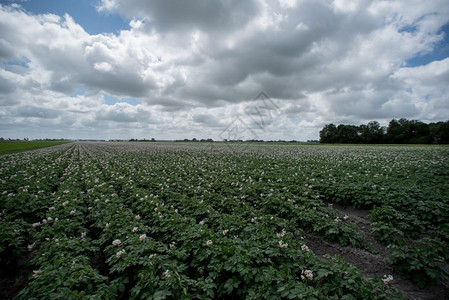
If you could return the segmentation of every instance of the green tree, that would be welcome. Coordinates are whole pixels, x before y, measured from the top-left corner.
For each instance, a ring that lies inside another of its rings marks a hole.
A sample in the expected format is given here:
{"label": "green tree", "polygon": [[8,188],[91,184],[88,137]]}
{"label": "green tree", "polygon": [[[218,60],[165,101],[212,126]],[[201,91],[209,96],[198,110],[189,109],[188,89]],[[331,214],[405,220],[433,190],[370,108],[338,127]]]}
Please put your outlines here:
{"label": "green tree", "polygon": [[384,138],[385,130],[385,128],[380,125],[377,121],[372,121],[365,125],[361,125],[360,127],[360,131],[361,133],[360,138],[361,142],[370,144],[377,143],[382,143]]}
{"label": "green tree", "polygon": [[333,143],[337,142],[337,128],[334,124],[330,123],[332,124],[325,125],[323,129],[319,132],[320,138],[320,143]]}

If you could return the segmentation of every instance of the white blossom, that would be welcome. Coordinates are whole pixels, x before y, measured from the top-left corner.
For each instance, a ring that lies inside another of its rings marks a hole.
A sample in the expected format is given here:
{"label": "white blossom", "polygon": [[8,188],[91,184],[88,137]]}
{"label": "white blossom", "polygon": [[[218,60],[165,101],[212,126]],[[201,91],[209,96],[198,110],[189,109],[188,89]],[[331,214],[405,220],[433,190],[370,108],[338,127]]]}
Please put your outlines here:
{"label": "white blossom", "polygon": [[206,241],[206,246],[210,246],[214,243],[210,240]]}
{"label": "white blossom", "polygon": [[312,281],[314,276],[312,270],[303,270],[301,274],[301,279],[304,281]]}
{"label": "white blossom", "polygon": [[40,270],[33,270],[33,274],[34,272],[33,277],[35,280],[39,275],[40,274],[42,273],[42,270],[38,269]]}
{"label": "white blossom", "polygon": [[284,243],[281,239],[278,243],[279,243],[279,247],[282,248],[287,248],[288,247],[288,243]]}
{"label": "white blossom", "polygon": [[139,236],[139,240],[142,241],[146,239],[147,238],[146,234],[143,234]]}
{"label": "white blossom", "polygon": [[286,234],[286,232],[284,228],[281,233],[278,233],[276,234],[279,239],[284,237]]}
{"label": "white blossom", "polygon": [[121,250],[116,253],[116,257],[119,258],[124,255],[126,251],[124,249],[122,250]]}
{"label": "white blossom", "polygon": [[35,222],[37,223],[33,223],[32,226],[34,228],[36,228],[42,225],[41,224],[40,222]]}
{"label": "white blossom", "polygon": [[384,278],[383,276],[382,281],[386,284],[392,281],[393,281],[393,276],[391,275],[384,275]]}
{"label": "white blossom", "polygon": [[31,244],[30,243],[27,247],[28,250],[31,251],[32,251],[35,245],[35,243]]}
{"label": "white blossom", "polygon": [[112,243],[112,245],[117,246],[119,246],[121,243],[122,242],[118,239],[114,240]]}

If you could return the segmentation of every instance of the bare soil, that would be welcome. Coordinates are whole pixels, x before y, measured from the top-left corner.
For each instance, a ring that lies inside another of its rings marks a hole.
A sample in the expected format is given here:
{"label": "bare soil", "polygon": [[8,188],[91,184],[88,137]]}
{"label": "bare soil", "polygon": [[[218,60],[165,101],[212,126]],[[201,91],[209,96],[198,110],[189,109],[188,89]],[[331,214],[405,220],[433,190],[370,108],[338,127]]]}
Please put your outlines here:
{"label": "bare soil", "polygon": [[422,289],[418,287],[412,282],[404,278],[395,271],[394,267],[387,263],[387,259],[391,253],[390,249],[378,243],[371,232],[372,227],[369,218],[369,210],[361,209],[356,209],[352,207],[346,207],[336,204],[331,204],[333,208],[343,215],[347,215],[360,229],[364,239],[369,243],[374,253],[369,252],[361,249],[350,247],[344,247],[338,244],[330,243],[319,237],[312,234],[307,234],[305,238],[308,246],[317,255],[322,257],[326,254],[335,255],[342,257],[355,266],[361,271],[365,278],[372,278],[377,277],[381,278],[385,275],[392,275],[394,279],[391,283],[393,287],[399,290],[407,299],[416,300],[428,300],[433,299],[438,300],[449,299],[448,288],[441,283],[435,286],[427,287]]}
{"label": "bare soil", "polygon": [[17,259],[8,266],[4,266],[0,267],[0,299],[5,300],[13,299],[18,293],[28,285],[28,277],[31,271],[27,266],[27,262],[33,257],[34,253],[29,253],[22,257]]}

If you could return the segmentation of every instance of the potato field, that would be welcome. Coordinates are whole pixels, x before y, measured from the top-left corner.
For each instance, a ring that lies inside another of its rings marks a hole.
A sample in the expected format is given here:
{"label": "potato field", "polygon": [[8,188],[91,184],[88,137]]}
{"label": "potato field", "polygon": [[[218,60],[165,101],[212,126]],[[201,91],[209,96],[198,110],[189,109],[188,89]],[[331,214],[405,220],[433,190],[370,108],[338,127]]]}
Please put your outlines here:
{"label": "potato field", "polygon": [[0,156],[0,287],[2,299],[371,299],[443,299],[448,297],[449,223],[449,147],[288,145],[205,143],[173,143],[77,142],[21,153]]}

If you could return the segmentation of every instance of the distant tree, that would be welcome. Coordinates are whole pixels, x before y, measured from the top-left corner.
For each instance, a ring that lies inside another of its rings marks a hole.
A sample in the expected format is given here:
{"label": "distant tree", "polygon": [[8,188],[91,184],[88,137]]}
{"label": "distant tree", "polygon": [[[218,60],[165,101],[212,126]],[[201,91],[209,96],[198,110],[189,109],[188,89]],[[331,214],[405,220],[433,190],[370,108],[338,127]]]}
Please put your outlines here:
{"label": "distant tree", "polygon": [[323,129],[319,132],[320,138],[320,143],[333,143],[337,142],[337,128],[334,124],[330,123],[332,124],[325,125]]}
{"label": "distant tree", "polygon": [[386,140],[389,143],[404,143],[407,138],[404,127],[406,119],[402,119],[398,120],[392,119],[387,127]]}
{"label": "distant tree", "polygon": [[358,126],[353,125],[349,125],[340,124],[337,128],[337,142],[340,143],[360,143],[360,131]]}
{"label": "distant tree", "polygon": [[429,133],[431,141],[431,143],[444,144],[449,144],[449,120],[445,122],[430,123],[429,126]]}
{"label": "distant tree", "polygon": [[423,144],[431,143],[432,141],[430,134],[429,125],[423,122],[415,120],[411,120],[410,122],[409,120],[409,129],[408,127],[410,138],[407,142],[408,143]]}
{"label": "distant tree", "polygon": [[377,121],[372,121],[365,125],[360,125],[360,133],[361,131],[360,139],[362,143],[372,144],[375,143],[382,143],[384,138],[385,130],[385,128],[380,125]]}
{"label": "distant tree", "polygon": [[414,120],[409,120],[402,118],[398,120],[394,119],[390,121],[388,128],[387,127],[386,141],[390,143],[417,143],[421,144],[426,143],[432,143],[432,138],[430,134],[430,130],[429,125],[420,121]]}

